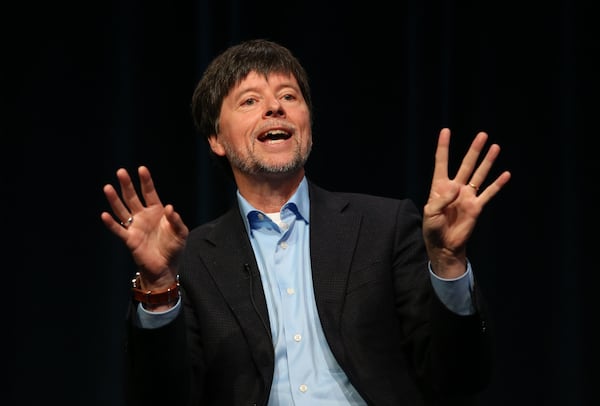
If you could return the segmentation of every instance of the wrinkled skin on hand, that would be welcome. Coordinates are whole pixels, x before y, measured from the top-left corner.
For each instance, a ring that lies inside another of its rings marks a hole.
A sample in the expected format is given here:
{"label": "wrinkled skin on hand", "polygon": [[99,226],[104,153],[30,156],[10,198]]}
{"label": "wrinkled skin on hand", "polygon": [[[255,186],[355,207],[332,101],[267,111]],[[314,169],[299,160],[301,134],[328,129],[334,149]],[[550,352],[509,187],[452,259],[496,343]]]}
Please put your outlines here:
{"label": "wrinkled skin on hand", "polygon": [[448,161],[450,138],[450,130],[445,128],[440,131],[435,158],[434,173],[428,200],[424,207],[423,226],[423,235],[433,271],[439,276],[445,278],[455,278],[464,273],[466,268],[466,244],[485,205],[501,190],[511,177],[510,172],[505,171],[484,189],[478,188],[483,184],[500,152],[500,147],[496,144],[491,145],[478,166],[478,160],[488,139],[488,134],[482,131],[476,135],[463,159],[455,177],[451,179],[448,174]]}
{"label": "wrinkled skin on hand", "polygon": [[[171,286],[176,278],[178,260],[185,243],[189,230],[179,215],[171,204],[163,205],[158,195],[148,168],[142,166],[137,169],[140,183],[141,198],[137,193],[129,173],[123,168],[118,169],[116,173],[120,186],[121,196],[112,185],[108,184],[104,186],[103,190],[113,213],[103,212],[101,218],[106,227],[114,234],[122,240],[130,251],[139,270],[145,289],[162,289]],[[127,221],[131,216],[133,220],[128,226]]]}

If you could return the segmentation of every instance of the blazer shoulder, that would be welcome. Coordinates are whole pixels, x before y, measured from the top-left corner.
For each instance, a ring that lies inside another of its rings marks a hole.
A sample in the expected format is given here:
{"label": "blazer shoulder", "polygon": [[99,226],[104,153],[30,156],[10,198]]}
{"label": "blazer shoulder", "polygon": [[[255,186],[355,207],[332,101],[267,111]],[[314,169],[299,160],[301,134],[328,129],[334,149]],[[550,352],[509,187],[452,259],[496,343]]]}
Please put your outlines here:
{"label": "blazer shoulder", "polygon": [[221,232],[228,232],[239,227],[243,228],[243,222],[238,208],[234,205],[221,215],[213,219],[199,225],[191,229],[188,237],[188,241],[197,241],[203,239],[209,239],[218,238]]}
{"label": "blazer shoulder", "polygon": [[336,191],[331,191],[323,188],[309,181],[309,191],[311,198],[311,204],[337,207],[341,210],[373,210],[385,212],[392,210],[418,211],[416,204],[411,198],[397,198],[358,192]]}

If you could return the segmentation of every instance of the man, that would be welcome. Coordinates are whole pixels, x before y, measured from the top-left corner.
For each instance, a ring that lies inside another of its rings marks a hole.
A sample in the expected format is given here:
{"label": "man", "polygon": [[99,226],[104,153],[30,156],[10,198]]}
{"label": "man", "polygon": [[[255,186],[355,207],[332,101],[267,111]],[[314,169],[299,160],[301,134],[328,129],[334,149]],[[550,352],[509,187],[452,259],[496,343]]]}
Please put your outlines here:
{"label": "man", "polygon": [[474,139],[454,179],[447,174],[450,130],[440,130],[430,195],[422,216],[410,200],[398,200],[360,194],[332,193],[310,182],[303,169],[312,147],[312,105],[306,72],[289,50],[271,41],[253,40],[230,47],[209,65],[193,94],[192,107],[199,132],[207,137],[211,152],[227,166],[236,181],[238,205],[219,218],[190,231],[171,205],[162,205],[147,167],[138,168],[142,198],[138,196],[127,170],[117,170],[121,196],[111,184],[103,189],[114,214],[101,213],[104,224],[128,246],[138,267],[126,349],[128,372],[128,400],[131,404],[214,405],[406,405],[439,404],[442,400],[479,392],[488,381],[490,369],[490,339],[480,295],[466,252],[466,243],[485,204],[511,179],[505,171],[483,190],[479,190],[499,152],[499,145],[492,144],[478,166],[478,160],[488,136],[480,132]]}

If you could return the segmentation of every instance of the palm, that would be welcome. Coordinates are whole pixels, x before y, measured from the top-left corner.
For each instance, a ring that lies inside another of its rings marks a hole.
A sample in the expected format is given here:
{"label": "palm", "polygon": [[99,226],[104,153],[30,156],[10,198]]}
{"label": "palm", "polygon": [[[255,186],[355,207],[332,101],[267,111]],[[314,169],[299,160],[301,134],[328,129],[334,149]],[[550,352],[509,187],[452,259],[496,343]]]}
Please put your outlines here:
{"label": "palm", "polygon": [[450,131],[444,128],[440,133],[435,159],[435,166],[433,179],[429,197],[424,209],[423,224],[423,232],[430,257],[435,255],[442,250],[446,253],[464,255],[466,243],[474,228],[478,217],[486,203],[510,180],[510,172],[504,172],[491,184],[478,194],[478,186],[482,184],[487,176],[500,150],[499,146],[495,144],[491,146],[481,163],[477,167],[477,161],[487,139],[487,134],[481,132],[476,136],[462,162],[454,179],[450,179],[447,172]]}
{"label": "palm", "polygon": [[108,213],[102,213],[102,219],[108,229],[122,239],[131,252],[135,262],[142,269],[157,276],[169,268],[174,273],[178,257],[184,245],[188,233],[188,229],[171,205],[163,206],[154,187],[148,168],[140,167],[139,172],[143,202],[139,197],[128,174],[123,168],[117,172],[121,188],[121,198],[112,185],[106,185],[104,191],[115,216],[119,219],[125,219],[131,216],[134,220],[129,226],[124,227]]}

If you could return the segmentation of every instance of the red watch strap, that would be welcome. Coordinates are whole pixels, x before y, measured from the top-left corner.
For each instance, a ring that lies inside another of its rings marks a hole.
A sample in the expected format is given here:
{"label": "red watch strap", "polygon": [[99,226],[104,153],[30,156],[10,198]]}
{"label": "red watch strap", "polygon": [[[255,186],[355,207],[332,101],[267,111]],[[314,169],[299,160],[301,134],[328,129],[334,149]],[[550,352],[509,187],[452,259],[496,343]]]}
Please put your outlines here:
{"label": "red watch strap", "polygon": [[140,276],[137,272],[136,278],[132,280],[133,287],[132,288],[133,296],[134,300],[150,306],[166,305],[174,303],[178,300],[180,295],[179,286],[179,277],[173,285],[165,289],[157,290],[148,290],[140,288]]}

